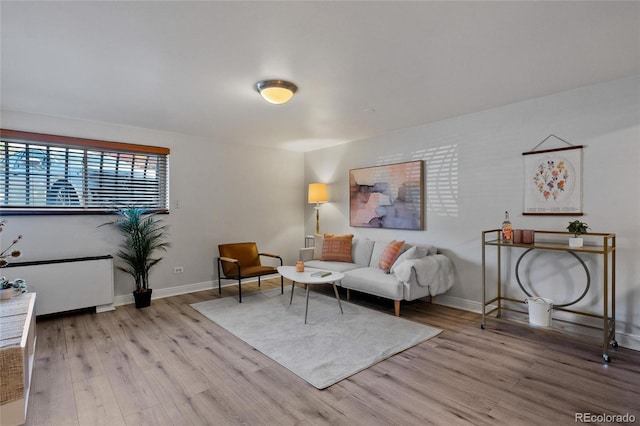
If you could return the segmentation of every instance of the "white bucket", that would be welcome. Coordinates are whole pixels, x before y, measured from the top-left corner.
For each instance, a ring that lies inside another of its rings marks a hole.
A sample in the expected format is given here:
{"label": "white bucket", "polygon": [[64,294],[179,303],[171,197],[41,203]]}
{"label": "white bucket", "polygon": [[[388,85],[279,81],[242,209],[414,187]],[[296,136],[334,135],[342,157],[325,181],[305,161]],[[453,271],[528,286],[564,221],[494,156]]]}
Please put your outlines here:
{"label": "white bucket", "polygon": [[553,304],[552,300],[539,297],[528,297],[525,301],[529,308],[529,321],[530,325],[547,327],[551,326]]}

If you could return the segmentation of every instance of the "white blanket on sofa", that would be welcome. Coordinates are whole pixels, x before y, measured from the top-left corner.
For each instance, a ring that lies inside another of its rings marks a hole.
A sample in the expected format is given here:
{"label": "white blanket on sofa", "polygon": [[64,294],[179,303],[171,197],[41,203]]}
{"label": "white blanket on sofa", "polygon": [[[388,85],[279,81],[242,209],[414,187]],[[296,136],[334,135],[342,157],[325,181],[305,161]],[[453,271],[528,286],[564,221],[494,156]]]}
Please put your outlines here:
{"label": "white blanket on sofa", "polygon": [[412,271],[415,271],[418,285],[422,287],[428,287],[430,295],[434,296],[445,292],[452,287],[454,282],[453,265],[450,259],[444,255],[439,254],[437,255],[431,255],[418,259],[410,259],[403,262],[396,266],[394,272],[397,278],[401,281],[406,282],[410,281]]}

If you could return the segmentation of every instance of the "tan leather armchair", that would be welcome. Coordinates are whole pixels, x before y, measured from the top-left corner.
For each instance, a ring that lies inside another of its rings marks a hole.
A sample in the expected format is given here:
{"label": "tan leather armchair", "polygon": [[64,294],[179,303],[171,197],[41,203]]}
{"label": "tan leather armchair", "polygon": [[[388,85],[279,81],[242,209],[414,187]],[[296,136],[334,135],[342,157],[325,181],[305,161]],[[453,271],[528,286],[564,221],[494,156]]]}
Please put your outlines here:
{"label": "tan leather armchair", "polygon": [[[242,303],[241,280],[244,278],[249,278],[258,277],[258,285],[260,288],[260,277],[265,275],[278,274],[276,267],[261,265],[260,257],[265,256],[279,259],[282,267],[283,261],[280,256],[274,254],[258,252],[256,242],[244,242],[242,243],[221,244],[218,246],[220,256],[218,259],[218,275],[219,293],[221,293],[221,281],[222,277],[229,279],[238,279],[239,303]],[[281,293],[283,293],[283,278],[281,275]]]}

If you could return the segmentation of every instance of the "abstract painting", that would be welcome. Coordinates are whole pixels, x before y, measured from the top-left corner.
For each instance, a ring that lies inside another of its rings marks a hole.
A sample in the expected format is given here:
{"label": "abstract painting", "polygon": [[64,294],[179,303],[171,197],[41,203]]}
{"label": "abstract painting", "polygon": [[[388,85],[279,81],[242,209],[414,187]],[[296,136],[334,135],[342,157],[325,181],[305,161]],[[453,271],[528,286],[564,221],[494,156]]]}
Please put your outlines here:
{"label": "abstract painting", "polygon": [[350,212],[350,226],[355,227],[419,230],[424,230],[424,163],[420,160],[365,168],[353,169],[349,170]]}

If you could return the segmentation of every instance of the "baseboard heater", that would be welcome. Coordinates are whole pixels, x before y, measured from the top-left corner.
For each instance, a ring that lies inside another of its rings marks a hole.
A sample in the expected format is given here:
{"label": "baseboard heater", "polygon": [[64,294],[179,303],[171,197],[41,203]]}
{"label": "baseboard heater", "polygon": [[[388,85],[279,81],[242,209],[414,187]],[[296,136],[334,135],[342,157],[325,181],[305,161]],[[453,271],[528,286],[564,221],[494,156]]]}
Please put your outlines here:
{"label": "baseboard heater", "polygon": [[1,273],[10,279],[21,278],[25,279],[29,291],[37,293],[36,315],[44,315],[95,307],[96,311],[100,312],[113,309],[114,286],[113,259],[111,255],[101,256],[10,263]]}

